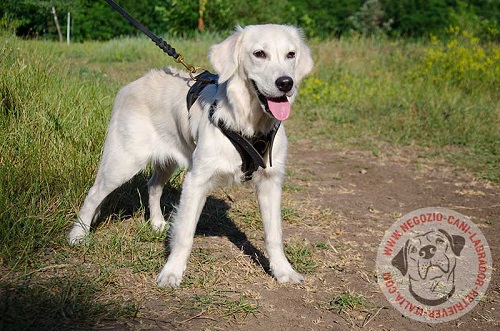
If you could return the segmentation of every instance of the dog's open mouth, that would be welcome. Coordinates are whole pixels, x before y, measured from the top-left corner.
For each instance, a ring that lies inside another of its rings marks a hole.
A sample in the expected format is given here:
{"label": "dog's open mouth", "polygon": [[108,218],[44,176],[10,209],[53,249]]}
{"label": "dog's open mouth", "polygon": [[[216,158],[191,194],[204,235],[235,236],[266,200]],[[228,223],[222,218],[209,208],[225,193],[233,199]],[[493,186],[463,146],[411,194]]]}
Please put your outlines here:
{"label": "dog's open mouth", "polygon": [[265,109],[268,113],[272,114],[272,116],[278,120],[282,121],[287,119],[290,115],[291,106],[286,95],[279,97],[267,97],[262,94],[257,87],[255,82],[253,80],[252,82],[255,90],[258,96],[261,103]]}

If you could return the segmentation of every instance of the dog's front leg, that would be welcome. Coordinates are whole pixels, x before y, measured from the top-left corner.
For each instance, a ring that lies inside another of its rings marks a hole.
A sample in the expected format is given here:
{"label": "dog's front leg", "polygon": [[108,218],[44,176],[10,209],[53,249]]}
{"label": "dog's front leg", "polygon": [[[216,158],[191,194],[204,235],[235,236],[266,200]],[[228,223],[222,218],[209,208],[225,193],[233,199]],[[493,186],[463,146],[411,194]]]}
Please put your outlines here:
{"label": "dog's front leg", "polygon": [[284,283],[288,282],[296,284],[303,281],[304,277],[293,269],[285,255],[283,247],[281,220],[281,180],[271,177],[269,178],[262,178],[257,182],[256,189],[257,197],[264,227],[266,248],[269,257],[271,270],[274,276],[279,282]]}
{"label": "dog's front leg", "polygon": [[171,229],[170,247],[171,251],[167,261],[157,278],[157,282],[159,286],[169,286],[174,287],[180,285],[192,247],[196,226],[208,193],[207,182],[198,180],[192,172],[188,172],[184,180],[179,206],[174,219]]}

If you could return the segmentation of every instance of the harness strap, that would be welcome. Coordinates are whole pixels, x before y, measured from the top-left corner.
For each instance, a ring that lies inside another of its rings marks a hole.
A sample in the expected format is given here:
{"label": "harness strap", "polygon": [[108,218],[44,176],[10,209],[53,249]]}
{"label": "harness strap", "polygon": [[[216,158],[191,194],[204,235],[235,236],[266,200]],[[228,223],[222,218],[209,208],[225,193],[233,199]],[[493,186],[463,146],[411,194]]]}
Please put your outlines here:
{"label": "harness strap", "polygon": [[202,90],[207,86],[211,84],[217,85],[219,76],[210,72],[206,70],[195,77],[196,82],[192,85],[187,94],[186,99],[187,107],[189,111],[192,105],[196,102]]}
{"label": "harness strap", "polygon": [[[229,139],[240,155],[242,162],[241,169],[243,173],[242,181],[247,181],[252,179],[253,174],[259,167],[266,168],[266,164],[264,158],[267,152],[269,159],[269,164],[272,168],[272,150],[274,139],[282,121],[279,121],[269,133],[257,135],[247,139],[240,133],[229,129],[221,119],[216,124],[213,118],[218,102],[214,102],[210,107],[208,116],[211,122],[218,127],[225,136]],[[212,73],[208,71],[205,71],[195,77],[195,82],[188,91],[186,98],[187,107],[188,111],[197,100],[202,90],[207,86],[211,84],[218,85],[218,75]]]}
{"label": "harness strap", "polygon": [[[229,139],[240,155],[242,162],[241,169],[244,174],[242,178],[243,182],[251,180],[254,172],[258,170],[259,166],[266,170],[266,165],[264,159],[265,155],[268,154],[270,167],[272,167],[272,149],[275,137],[282,121],[277,122],[273,129],[267,134],[263,134],[246,139],[241,133],[229,129],[222,120],[218,120],[217,126],[225,136]],[[212,117],[215,111],[216,103],[211,105],[209,115],[213,123]]]}

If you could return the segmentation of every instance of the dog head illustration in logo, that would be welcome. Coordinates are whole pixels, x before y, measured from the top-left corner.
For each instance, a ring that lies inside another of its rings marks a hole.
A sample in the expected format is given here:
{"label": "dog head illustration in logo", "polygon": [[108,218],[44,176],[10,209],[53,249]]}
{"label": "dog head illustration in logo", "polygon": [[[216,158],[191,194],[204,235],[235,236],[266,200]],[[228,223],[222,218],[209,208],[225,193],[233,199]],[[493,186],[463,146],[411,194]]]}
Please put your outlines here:
{"label": "dog head illustration in logo", "polygon": [[398,269],[404,276],[408,275],[409,279],[409,290],[413,297],[420,303],[431,306],[436,306],[445,302],[454,294],[455,288],[455,269],[457,260],[465,244],[465,238],[458,235],[450,235],[445,231],[441,229],[430,231],[407,240],[404,246],[392,260],[392,265]]}

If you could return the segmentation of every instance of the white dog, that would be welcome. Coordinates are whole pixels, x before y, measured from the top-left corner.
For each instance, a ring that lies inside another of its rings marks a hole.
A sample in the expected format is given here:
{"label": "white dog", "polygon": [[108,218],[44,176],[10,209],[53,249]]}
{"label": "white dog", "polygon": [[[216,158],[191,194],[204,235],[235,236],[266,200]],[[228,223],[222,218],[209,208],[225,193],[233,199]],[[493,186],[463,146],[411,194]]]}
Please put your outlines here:
{"label": "white dog", "polygon": [[[251,179],[255,187],[265,231],[265,240],[271,271],[278,281],[296,283],[303,281],[303,276],[296,272],[285,257],[282,241],[281,218],[281,186],[285,171],[287,140],[283,125],[277,126],[290,115],[290,104],[296,96],[300,81],[314,68],[310,53],[297,28],[270,24],[240,28],[227,39],[211,48],[210,59],[212,66],[219,75],[218,84],[208,84],[188,112],[185,98],[192,83],[188,75],[170,69],[154,70],[123,88],[117,95],[96,180],[86,198],[69,237],[70,244],[74,245],[84,240],[104,198],[151,163],[154,171],[148,184],[151,227],[158,231],[165,230],[166,224],[159,204],[164,185],[177,167],[188,168],[183,184],[181,196],[171,229],[171,251],[167,261],[157,278],[159,286],[179,286],[191,251],[197,222],[209,192],[221,184],[241,183],[242,178]],[[252,137],[271,137],[259,151],[262,163],[245,158],[247,147],[238,146],[229,136],[228,131],[252,141]]]}

